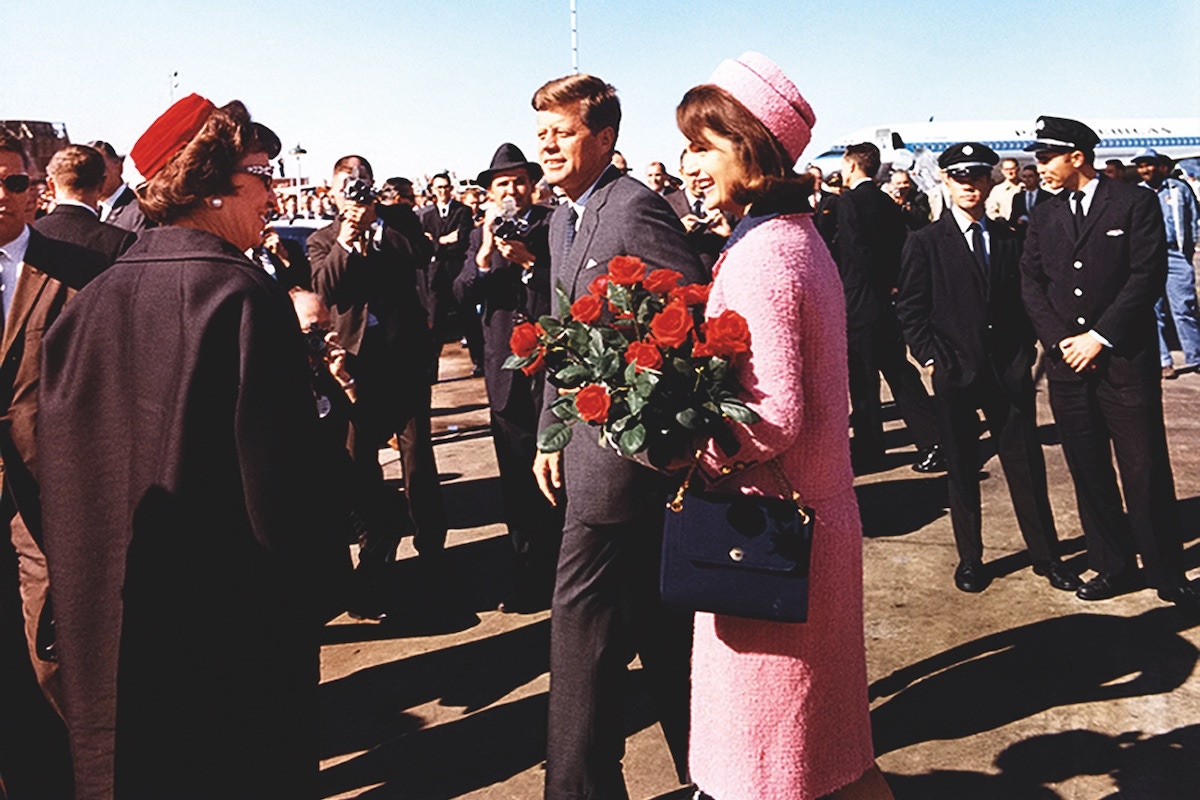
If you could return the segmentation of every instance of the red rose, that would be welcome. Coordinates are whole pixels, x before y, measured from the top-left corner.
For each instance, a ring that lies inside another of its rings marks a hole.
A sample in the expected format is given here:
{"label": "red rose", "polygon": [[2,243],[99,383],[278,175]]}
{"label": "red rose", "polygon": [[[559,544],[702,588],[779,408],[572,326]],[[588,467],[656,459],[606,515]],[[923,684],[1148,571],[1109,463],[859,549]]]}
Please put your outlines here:
{"label": "red rose", "polygon": [[575,404],[577,412],[582,419],[589,422],[604,423],[607,419],[611,403],[607,389],[601,384],[591,384],[579,390],[575,396]]}
{"label": "red rose", "polygon": [[601,297],[606,297],[609,278],[608,274],[601,274],[591,281],[588,288],[589,293]]}
{"label": "red rose", "polygon": [[717,354],[708,346],[707,342],[700,341],[696,341],[692,350],[692,356],[696,358],[710,357]]}
{"label": "red rose", "polygon": [[677,347],[686,341],[693,327],[692,317],[686,305],[678,300],[673,300],[669,304],[650,321],[650,328],[656,342],[662,346],[671,347]]}
{"label": "red rose", "polygon": [[533,353],[537,348],[542,329],[534,323],[525,322],[515,326],[510,337],[510,348],[513,354],[523,358]]}
{"label": "red rose", "polygon": [[571,306],[570,311],[572,317],[577,321],[584,323],[589,323],[593,322],[599,318],[603,307],[601,299],[595,295],[591,294],[581,295]]}
{"label": "red rose", "polygon": [[696,305],[703,305],[707,303],[712,284],[686,284],[688,285],[679,286],[671,290],[670,297],[674,300],[681,300],[684,304],[689,306]]}
{"label": "red rose", "polygon": [[640,259],[635,257],[622,255],[612,258],[608,265],[609,283],[621,285],[632,285],[640,282],[645,278],[646,270],[644,262]]}
{"label": "red rose", "polygon": [[646,342],[636,341],[629,344],[624,356],[626,363],[636,363],[639,369],[659,369],[663,363],[661,351],[653,344]]}
{"label": "red rose", "polygon": [[746,320],[737,311],[725,310],[719,315],[706,321],[703,325],[706,348],[716,355],[727,356],[750,351],[750,333]]}
{"label": "red rose", "polygon": [[683,277],[682,273],[669,269],[656,269],[651,272],[646,277],[643,285],[646,290],[658,294],[666,294],[676,287],[679,282]]}
{"label": "red rose", "polygon": [[521,370],[526,376],[530,376],[540,371],[545,367],[544,354],[543,352],[539,352],[535,360],[531,363],[521,368]]}

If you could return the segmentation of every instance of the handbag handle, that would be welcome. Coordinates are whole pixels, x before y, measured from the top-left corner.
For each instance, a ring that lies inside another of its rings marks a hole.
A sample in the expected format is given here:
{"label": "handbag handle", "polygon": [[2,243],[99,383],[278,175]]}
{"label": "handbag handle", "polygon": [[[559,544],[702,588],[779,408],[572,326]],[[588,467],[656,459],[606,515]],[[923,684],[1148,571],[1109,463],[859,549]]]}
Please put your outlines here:
{"label": "handbag handle", "polygon": [[[773,476],[796,506],[802,523],[806,525],[810,522],[810,511],[804,504],[800,493],[796,491],[786,476],[778,462],[778,456],[768,461],[765,466],[770,468]],[[667,504],[668,509],[675,513],[682,511],[685,494],[697,469],[703,452],[697,449],[693,462],[672,499]]]}

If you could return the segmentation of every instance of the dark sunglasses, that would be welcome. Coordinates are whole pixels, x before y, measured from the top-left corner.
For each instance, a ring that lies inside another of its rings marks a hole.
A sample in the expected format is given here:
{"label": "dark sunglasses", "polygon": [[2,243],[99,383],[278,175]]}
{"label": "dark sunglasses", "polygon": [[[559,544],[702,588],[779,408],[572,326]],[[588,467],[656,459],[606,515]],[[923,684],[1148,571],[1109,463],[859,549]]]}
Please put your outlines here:
{"label": "dark sunglasses", "polygon": [[8,192],[18,194],[27,191],[31,183],[30,175],[24,174],[11,174],[4,177],[2,181],[3,185]]}

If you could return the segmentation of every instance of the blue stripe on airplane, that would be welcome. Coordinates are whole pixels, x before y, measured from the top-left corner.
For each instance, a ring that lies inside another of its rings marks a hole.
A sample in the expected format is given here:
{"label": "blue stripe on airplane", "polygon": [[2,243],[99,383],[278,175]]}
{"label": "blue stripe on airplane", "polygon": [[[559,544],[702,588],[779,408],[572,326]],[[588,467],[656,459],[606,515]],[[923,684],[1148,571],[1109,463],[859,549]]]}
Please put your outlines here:
{"label": "blue stripe on airplane", "polygon": [[[1188,136],[1186,137],[1125,137],[1103,138],[1097,148],[1138,148],[1200,146],[1200,137]],[[1035,140],[1021,140],[987,141],[981,142],[996,151],[1013,150],[1023,150]],[[944,151],[958,142],[912,142],[905,145],[907,150],[914,151],[919,147],[934,153]],[[826,154],[838,154],[845,152],[845,146],[834,146]]]}

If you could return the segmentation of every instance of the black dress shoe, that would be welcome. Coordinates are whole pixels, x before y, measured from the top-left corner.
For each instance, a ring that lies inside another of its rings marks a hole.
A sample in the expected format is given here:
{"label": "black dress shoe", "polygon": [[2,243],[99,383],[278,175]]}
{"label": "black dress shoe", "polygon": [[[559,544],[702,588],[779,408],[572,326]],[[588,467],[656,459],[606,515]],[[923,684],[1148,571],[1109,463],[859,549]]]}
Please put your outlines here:
{"label": "black dress shoe", "polygon": [[1136,588],[1136,583],[1132,570],[1120,573],[1101,573],[1081,585],[1076,591],[1076,595],[1079,599],[1087,601],[1096,601],[1110,599]]}
{"label": "black dress shoe", "polygon": [[971,593],[978,593],[984,591],[991,582],[991,577],[987,572],[985,567],[980,563],[960,562],[954,574],[955,585],[961,591]]}
{"label": "black dress shoe", "polygon": [[1174,604],[1183,610],[1193,613],[1200,613],[1200,586],[1195,582],[1189,583],[1185,582],[1178,585],[1158,590],[1158,595],[1161,600]]}
{"label": "black dress shoe", "polygon": [[934,444],[927,448],[918,452],[917,461],[911,465],[912,470],[919,473],[933,473],[946,471],[945,463],[940,449],[940,445]]}
{"label": "black dress shoe", "polygon": [[1082,579],[1062,562],[1056,561],[1052,562],[1042,562],[1034,563],[1033,570],[1036,575],[1046,577],[1053,588],[1063,591],[1077,591],[1083,584]]}

